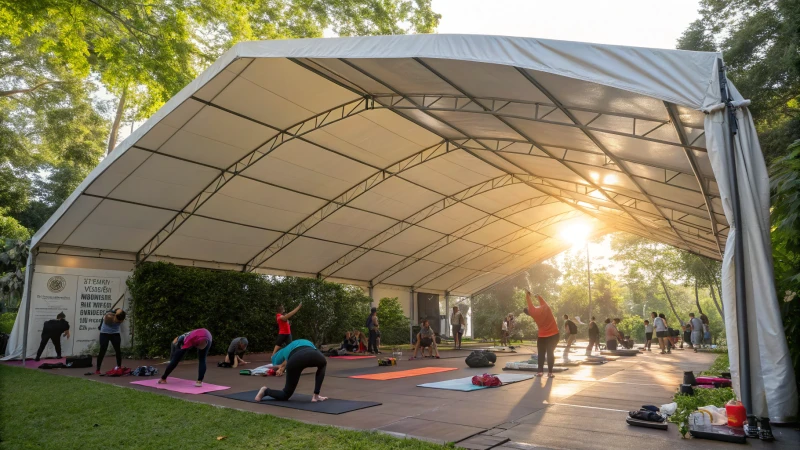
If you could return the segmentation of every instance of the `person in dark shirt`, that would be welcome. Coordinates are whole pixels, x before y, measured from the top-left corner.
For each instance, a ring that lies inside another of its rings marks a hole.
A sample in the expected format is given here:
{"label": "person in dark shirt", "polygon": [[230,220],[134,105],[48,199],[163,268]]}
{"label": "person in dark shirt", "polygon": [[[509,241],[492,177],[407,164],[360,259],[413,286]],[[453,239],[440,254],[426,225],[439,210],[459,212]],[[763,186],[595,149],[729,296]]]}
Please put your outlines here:
{"label": "person in dark shirt", "polygon": [[599,328],[597,324],[594,315],[590,321],[588,333],[589,339],[589,343],[586,349],[586,356],[590,356],[594,347],[599,346],[600,334]]}
{"label": "person in dark shirt", "polygon": [[41,342],[36,356],[35,361],[39,361],[48,341],[52,340],[54,346],[57,354],[57,358],[61,359],[61,347],[60,338],[62,334],[69,340],[70,335],[69,331],[70,327],[69,323],[65,320],[66,315],[62,312],[57,315],[56,320],[49,320],[44,323],[41,336]]}
{"label": "person in dark shirt", "polygon": [[562,358],[565,362],[569,362],[569,353],[572,345],[575,341],[577,337],[577,325],[571,320],[570,320],[568,315],[564,313],[564,323],[566,346],[564,350]]}

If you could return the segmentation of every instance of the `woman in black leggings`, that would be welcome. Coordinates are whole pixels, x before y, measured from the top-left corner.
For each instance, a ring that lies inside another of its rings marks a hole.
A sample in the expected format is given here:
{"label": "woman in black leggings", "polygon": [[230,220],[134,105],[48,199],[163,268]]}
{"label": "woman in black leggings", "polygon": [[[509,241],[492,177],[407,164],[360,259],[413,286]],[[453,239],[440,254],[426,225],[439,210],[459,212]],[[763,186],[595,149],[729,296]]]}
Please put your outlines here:
{"label": "woman in black leggings", "polygon": [[535,294],[540,306],[534,306],[532,302],[532,297],[530,292],[526,290],[526,297],[527,307],[523,311],[532,317],[536,323],[538,328],[537,348],[538,370],[536,374],[537,378],[543,376],[545,358],[548,366],[548,377],[552,378],[554,376],[553,371],[555,357],[554,352],[559,340],[559,331],[557,323],[551,309],[542,296]]}
{"label": "woman in black leggings", "polygon": [[260,402],[265,395],[281,401],[289,400],[296,388],[302,371],[309,367],[316,367],[315,387],[312,402],[320,402],[328,399],[319,395],[326,371],[327,360],[324,355],[316,349],[312,342],[301,339],[292,342],[280,350],[272,356],[272,365],[278,365],[277,376],[282,376],[285,372],[286,376],[285,386],[283,390],[270,389],[265,386],[260,389],[254,401]]}
{"label": "woman in black leggings", "polygon": [[108,311],[104,316],[101,323],[99,339],[100,349],[97,359],[97,364],[95,374],[101,374],[101,366],[110,342],[113,347],[115,352],[116,362],[116,368],[121,367],[122,363],[120,326],[126,317],[126,312],[120,308],[112,311]]}
{"label": "woman in black leggings", "polygon": [[168,377],[185,355],[188,350],[196,347],[199,361],[198,370],[198,377],[195,386],[201,387],[206,370],[206,359],[212,344],[212,335],[207,329],[201,328],[186,333],[174,339],[171,345],[171,354],[170,361],[161,378],[158,383],[166,385]]}

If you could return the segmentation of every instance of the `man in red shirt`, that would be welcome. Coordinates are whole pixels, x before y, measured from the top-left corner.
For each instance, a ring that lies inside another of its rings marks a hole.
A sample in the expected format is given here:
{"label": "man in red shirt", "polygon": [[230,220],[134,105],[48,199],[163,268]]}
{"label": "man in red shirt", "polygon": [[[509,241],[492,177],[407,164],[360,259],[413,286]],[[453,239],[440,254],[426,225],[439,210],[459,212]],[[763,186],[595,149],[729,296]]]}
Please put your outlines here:
{"label": "man in red shirt", "polygon": [[303,304],[301,302],[297,307],[287,314],[284,314],[285,310],[283,305],[278,306],[278,311],[276,315],[276,319],[278,326],[278,337],[273,351],[273,355],[279,350],[292,342],[292,338],[289,319],[296,314]]}
{"label": "man in red shirt", "polygon": [[539,307],[535,307],[532,302],[531,293],[526,290],[526,299],[528,307],[524,309],[524,312],[533,318],[537,325],[538,329],[537,350],[538,368],[537,377],[541,377],[543,373],[544,362],[546,357],[548,366],[548,377],[552,378],[554,376],[553,371],[555,357],[554,352],[559,340],[559,331],[556,320],[550,307],[540,295],[536,294],[539,303]]}

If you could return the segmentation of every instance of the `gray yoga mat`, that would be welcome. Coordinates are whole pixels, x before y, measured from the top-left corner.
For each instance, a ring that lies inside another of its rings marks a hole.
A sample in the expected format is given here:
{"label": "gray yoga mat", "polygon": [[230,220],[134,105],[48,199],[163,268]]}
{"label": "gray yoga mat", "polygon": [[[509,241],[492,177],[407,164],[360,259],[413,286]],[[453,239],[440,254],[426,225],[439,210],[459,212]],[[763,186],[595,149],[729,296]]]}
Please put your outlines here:
{"label": "gray yoga mat", "polygon": [[330,398],[323,402],[311,402],[311,396],[303,394],[295,394],[287,401],[279,401],[266,397],[260,402],[256,402],[254,399],[258,392],[257,390],[228,394],[212,394],[221,397],[258,404],[268,405],[288,408],[336,415],[370,407],[381,405],[380,402],[356,401]]}

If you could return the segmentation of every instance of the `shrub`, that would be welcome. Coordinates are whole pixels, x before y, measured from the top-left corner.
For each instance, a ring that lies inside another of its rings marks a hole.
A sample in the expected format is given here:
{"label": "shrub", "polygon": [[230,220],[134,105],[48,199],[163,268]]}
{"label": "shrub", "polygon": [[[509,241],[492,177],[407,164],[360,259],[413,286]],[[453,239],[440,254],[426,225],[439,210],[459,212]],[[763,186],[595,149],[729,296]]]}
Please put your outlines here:
{"label": "shrub", "polygon": [[534,320],[529,316],[523,313],[515,316],[514,324],[515,324],[513,339],[525,339],[532,340],[537,337],[538,329]]}
{"label": "shrub", "polygon": [[[410,319],[404,315],[401,304],[396,297],[394,298],[383,298],[379,301],[377,313],[381,335],[381,345],[396,345],[409,343],[409,333]],[[362,317],[360,327],[364,326],[368,313]]]}
{"label": "shrub", "polygon": [[[0,333],[10,334],[12,330],[15,320],[16,320],[17,312],[8,312],[4,313],[0,313]],[[5,349],[0,349],[0,352],[5,351]]]}
{"label": "shrub", "polygon": [[641,343],[645,342],[645,332],[643,320],[641,317],[637,316],[626,315],[619,324],[618,328],[621,333],[626,336],[630,336],[636,342]]}
{"label": "shrub", "polygon": [[696,411],[699,407],[712,405],[718,407],[723,407],[729,401],[735,398],[735,394],[732,388],[703,389],[699,388],[694,390],[694,395],[675,394],[674,400],[677,404],[677,409],[675,413],[669,417],[669,421],[679,425],[679,430],[684,438],[688,430],[688,419],[692,412]]}
{"label": "shrub", "polygon": [[233,337],[244,336],[249,339],[249,351],[271,351],[277,336],[276,309],[281,303],[289,311],[302,301],[303,307],[291,320],[293,337],[312,340],[316,345],[340,340],[345,331],[362,325],[367,314],[370,300],[359,288],[330,283],[315,279],[286,277],[267,277],[257,274],[203,269],[158,262],[139,265],[127,283],[132,296],[131,309],[134,352],[139,356],[168,356],[171,342],[178,335],[197,328],[207,328],[214,338],[211,353],[223,354]]}

